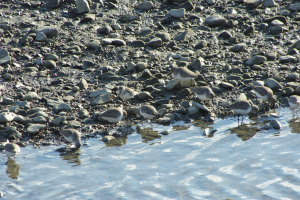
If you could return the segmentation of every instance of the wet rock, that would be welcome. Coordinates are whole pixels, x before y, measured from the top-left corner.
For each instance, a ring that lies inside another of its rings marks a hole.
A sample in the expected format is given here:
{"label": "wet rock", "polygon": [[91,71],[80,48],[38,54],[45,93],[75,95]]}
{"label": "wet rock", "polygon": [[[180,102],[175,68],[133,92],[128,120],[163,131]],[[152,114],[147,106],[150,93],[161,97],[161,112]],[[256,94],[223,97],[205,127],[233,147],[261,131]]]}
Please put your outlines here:
{"label": "wet rock", "polygon": [[200,58],[194,60],[190,65],[190,66],[193,70],[197,70],[204,65],[205,65],[204,60],[204,59],[200,57]]}
{"label": "wet rock", "polygon": [[139,69],[137,70],[142,71],[147,68],[147,63],[143,62],[140,62],[136,64],[136,69]]}
{"label": "wet rock", "polygon": [[204,40],[202,40],[198,42],[195,46],[196,49],[201,49],[207,47],[207,42]]}
{"label": "wet rock", "polygon": [[293,3],[295,4],[291,4],[289,8],[291,11],[299,11],[300,9],[300,3]]}
{"label": "wet rock", "polygon": [[14,104],[14,100],[10,98],[6,97],[3,98],[3,103],[7,105],[11,105]]}
{"label": "wet rock", "polygon": [[93,50],[95,50],[98,46],[99,48],[100,43],[101,42],[97,40],[93,40],[95,41],[90,42],[87,46],[88,49]]}
{"label": "wet rock", "polygon": [[[296,41],[295,44],[294,42],[290,48],[291,49],[295,48],[296,49],[300,50],[300,40]],[[299,4],[300,6],[300,3]]]}
{"label": "wet rock", "polygon": [[90,117],[89,116],[89,113],[86,109],[83,109],[79,110],[79,114],[78,112],[79,118],[83,119],[86,118]]}
{"label": "wet rock", "polygon": [[170,10],[168,14],[173,17],[176,18],[184,18],[185,14],[185,9],[183,8],[179,9],[174,9]]}
{"label": "wet rock", "polygon": [[53,8],[51,9],[58,8],[60,5],[61,7],[61,4],[65,1],[61,0],[48,0],[47,4],[46,4],[48,8]]}
{"label": "wet rock", "polygon": [[272,90],[276,90],[284,88],[282,86],[282,85],[275,80],[271,78],[268,78],[267,80],[266,78],[265,85],[266,86],[272,89]]}
{"label": "wet rock", "polygon": [[114,39],[106,38],[108,39],[103,39],[102,41],[104,45],[117,45],[121,46],[126,45],[126,42],[124,40],[118,39]]}
{"label": "wet rock", "polygon": [[192,115],[198,113],[199,109],[197,106],[192,106],[188,107],[187,111],[188,115]]}
{"label": "wet rock", "polygon": [[18,138],[21,138],[22,136],[22,135],[18,130],[17,131],[15,127],[9,127],[5,128],[4,132],[8,135],[13,135]]}
{"label": "wet rock", "polygon": [[277,5],[275,1],[273,0],[264,0],[263,5],[265,7],[277,7]]}
{"label": "wet rock", "polygon": [[157,121],[158,124],[167,124],[171,123],[171,118],[167,117],[161,117],[163,118],[158,118]]}
{"label": "wet rock", "polygon": [[278,120],[275,119],[271,121],[270,125],[275,129],[281,129],[282,127],[282,126]]}
{"label": "wet rock", "polygon": [[85,79],[81,79],[79,83],[76,85],[82,90],[86,90],[89,86],[86,80]]}
{"label": "wet rock", "polygon": [[170,131],[168,130],[163,131],[159,132],[159,134],[164,135],[169,135]]}
{"label": "wet rock", "polygon": [[218,26],[222,24],[226,21],[222,16],[218,15],[213,15],[215,16],[210,16],[205,19],[205,24],[206,22],[207,26],[214,27]]}
{"label": "wet rock", "polygon": [[234,87],[235,86],[231,84],[226,82],[223,82],[221,83],[222,87],[223,87],[227,89],[233,89]]}
{"label": "wet rock", "polygon": [[217,116],[213,113],[211,112],[207,114],[203,119],[204,122],[214,122],[216,117]]}
{"label": "wet rock", "polygon": [[194,9],[194,6],[192,2],[191,1],[187,1],[183,3],[179,5],[178,5],[176,9],[180,9],[181,8],[185,9],[186,11],[190,11]]}
{"label": "wet rock", "polygon": [[152,74],[149,69],[144,69],[142,73],[142,76],[145,77],[152,77]]}
{"label": "wet rock", "polygon": [[188,30],[181,33],[175,36],[175,40],[178,41],[186,41],[188,40],[195,35],[195,32],[192,30],[188,29]]}
{"label": "wet rock", "polygon": [[161,39],[163,41],[161,42],[166,42],[171,40],[170,34],[165,32],[159,32],[154,34],[156,35],[155,36]]}
{"label": "wet rock", "polygon": [[58,61],[59,59],[59,57],[57,55],[53,54],[46,54],[44,58],[42,59],[45,60],[49,60]]}
{"label": "wet rock", "polygon": [[163,45],[162,40],[161,38],[154,38],[148,42],[148,45],[154,47],[161,47]]}
{"label": "wet rock", "polygon": [[61,125],[63,121],[67,120],[65,119],[67,118],[63,116],[61,117],[57,117],[55,118],[51,121],[52,125],[57,126]]}
{"label": "wet rock", "polygon": [[102,138],[103,142],[109,142],[114,139],[115,139],[115,137],[110,135],[106,135]]}
{"label": "wet rock", "polygon": [[42,32],[38,32],[36,36],[35,40],[41,42],[45,42],[47,40],[47,36]]}
{"label": "wet rock", "polygon": [[[106,25],[106,26],[99,28],[97,30],[98,33],[106,35],[109,35],[113,30],[110,26]],[[105,41],[108,39],[104,40]]]}
{"label": "wet rock", "polygon": [[246,0],[245,2],[247,6],[256,8],[257,7],[262,4],[263,0]]}
{"label": "wet rock", "polygon": [[267,60],[265,56],[263,56],[257,55],[253,57],[246,61],[247,66],[248,65],[261,64],[262,64]]}
{"label": "wet rock", "polygon": [[48,69],[52,69],[56,68],[56,62],[52,60],[43,60],[43,65]]}

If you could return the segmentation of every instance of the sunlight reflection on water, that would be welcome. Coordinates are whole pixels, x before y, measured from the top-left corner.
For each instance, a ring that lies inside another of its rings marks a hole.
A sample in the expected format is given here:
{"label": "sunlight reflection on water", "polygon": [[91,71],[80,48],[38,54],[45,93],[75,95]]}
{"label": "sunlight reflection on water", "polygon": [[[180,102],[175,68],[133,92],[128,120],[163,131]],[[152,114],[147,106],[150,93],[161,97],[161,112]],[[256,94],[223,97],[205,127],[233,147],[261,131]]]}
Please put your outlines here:
{"label": "sunlight reflection on water", "polygon": [[[298,151],[299,135],[294,133],[300,133],[299,118],[292,118],[290,109],[284,108],[277,111],[279,116],[254,119],[244,118],[244,124],[238,124],[237,118],[218,119],[213,123],[207,123],[200,121],[195,121],[191,123],[177,122],[168,126],[157,125],[149,126],[137,126],[135,133],[105,143],[96,138],[85,140],[81,149],[77,151],[58,151],[63,147],[47,146],[35,150],[32,146],[25,147],[15,160],[10,160],[6,165],[7,159],[4,153],[0,153],[0,190],[4,195],[3,199],[92,199],[96,198],[107,199],[230,199],[297,199],[300,195],[299,173],[298,169],[300,161]],[[282,129],[278,130],[267,128],[271,119],[276,119],[282,124]],[[159,133],[165,130],[172,130],[168,135],[160,135]]]}

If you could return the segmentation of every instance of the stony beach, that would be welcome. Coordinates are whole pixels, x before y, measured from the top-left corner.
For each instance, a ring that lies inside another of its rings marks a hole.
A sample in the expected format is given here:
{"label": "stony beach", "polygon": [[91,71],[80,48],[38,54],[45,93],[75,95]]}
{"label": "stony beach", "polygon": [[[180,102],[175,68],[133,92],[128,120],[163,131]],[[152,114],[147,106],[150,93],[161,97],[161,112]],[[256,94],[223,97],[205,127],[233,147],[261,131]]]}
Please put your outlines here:
{"label": "stony beach", "polygon": [[[0,69],[1,73],[0,90],[0,141],[15,140],[21,147],[33,142],[34,146],[47,145],[58,145],[65,141],[58,131],[63,128],[71,128],[79,130],[83,137],[95,137],[100,134],[106,140],[133,132],[131,127],[143,119],[135,113],[137,107],[148,104],[154,106],[159,114],[156,123],[167,124],[180,120],[189,122],[195,119],[212,122],[218,117],[222,118],[234,115],[234,112],[226,107],[240,98],[248,99],[259,107],[259,116],[269,109],[260,99],[257,100],[251,85],[263,85],[271,88],[277,100],[277,106],[288,106],[288,98],[292,95],[300,95],[299,76],[299,60],[300,38],[299,30],[300,16],[300,4],[296,1],[274,0],[202,0],[198,1],[176,0],[151,1],[107,0],[96,0],[90,1],[82,0],[8,1],[1,0],[0,5]],[[121,106],[126,110],[128,116],[116,125],[111,125],[98,116],[108,109]],[[209,86],[216,95],[212,103],[200,101],[190,88],[197,86]],[[182,82],[171,75],[172,67],[184,67],[198,74],[198,78]],[[117,90],[121,86],[125,86],[137,92],[133,99],[124,100],[118,97]],[[111,128],[118,127],[114,133],[109,133]]]}

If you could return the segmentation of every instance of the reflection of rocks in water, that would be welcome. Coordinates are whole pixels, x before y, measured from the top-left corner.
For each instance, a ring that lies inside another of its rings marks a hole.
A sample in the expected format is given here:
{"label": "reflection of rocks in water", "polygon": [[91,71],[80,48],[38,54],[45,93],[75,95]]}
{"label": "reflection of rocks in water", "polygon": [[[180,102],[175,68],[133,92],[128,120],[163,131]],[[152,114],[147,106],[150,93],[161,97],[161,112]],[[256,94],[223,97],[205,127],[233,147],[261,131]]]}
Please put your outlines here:
{"label": "reflection of rocks in water", "polygon": [[288,123],[291,130],[291,133],[300,133],[300,119],[298,118],[294,118],[296,119],[291,119]]}
{"label": "reflection of rocks in water", "polygon": [[153,128],[142,128],[139,126],[136,127],[137,133],[139,133],[141,135],[142,139],[144,139],[143,143],[144,142],[146,142],[159,138],[160,140],[161,136],[158,133],[158,131],[154,131]]}
{"label": "reflection of rocks in water", "polygon": [[172,127],[173,129],[173,131],[187,130],[192,126],[190,125],[177,125]]}
{"label": "reflection of rocks in water", "polygon": [[17,179],[19,174],[20,164],[16,163],[16,161],[10,158],[9,158],[6,164],[7,166],[6,174],[9,175],[7,176],[13,179]]}
{"label": "reflection of rocks in water", "polygon": [[209,126],[215,124],[212,122],[205,122],[201,120],[195,120],[193,124],[195,127],[201,127],[204,131],[205,128],[209,128]]}
{"label": "reflection of rocks in water", "polygon": [[242,141],[248,140],[249,139],[253,137],[253,136],[260,130],[256,127],[251,126],[253,125],[243,124],[239,126],[231,129],[229,129],[231,133],[236,133],[238,137],[242,139]]}
{"label": "reflection of rocks in water", "polygon": [[60,152],[60,156],[64,159],[62,160],[68,160],[68,163],[72,163],[76,164],[73,166],[77,166],[81,165],[81,160],[79,159],[80,155],[80,150],[75,148],[68,149],[64,148],[61,148],[57,150],[56,151]]}
{"label": "reflection of rocks in water", "polygon": [[106,147],[117,146],[122,146],[126,144],[127,140],[127,136],[123,136],[121,137],[117,137],[111,140],[107,141],[104,142],[106,146]]}

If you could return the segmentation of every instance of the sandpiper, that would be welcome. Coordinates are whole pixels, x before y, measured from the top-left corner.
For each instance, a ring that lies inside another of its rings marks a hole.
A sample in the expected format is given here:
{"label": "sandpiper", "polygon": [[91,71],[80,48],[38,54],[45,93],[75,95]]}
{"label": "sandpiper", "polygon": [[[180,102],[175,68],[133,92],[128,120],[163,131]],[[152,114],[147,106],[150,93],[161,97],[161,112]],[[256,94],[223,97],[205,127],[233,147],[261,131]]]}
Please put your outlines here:
{"label": "sandpiper", "polygon": [[191,88],[190,88],[200,100],[213,100],[213,99],[215,96],[214,92],[212,91],[210,87],[206,86],[199,86],[201,87]]}
{"label": "sandpiper", "polygon": [[259,110],[259,109],[256,105],[252,105],[254,104],[250,101],[248,100],[239,100],[241,101],[237,101],[228,106],[228,108],[232,109],[234,112],[238,114],[238,119],[239,121],[239,116],[242,115],[242,122],[243,120],[243,115],[245,115],[251,112],[252,110],[252,109],[256,111],[257,114]]}
{"label": "sandpiper", "polygon": [[154,117],[158,117],[159,115],[159,114],[156,109],[156,108],[150,105],[143,105],[136,109],[136,114],[141,116],[147,119],[153,119]]}
{"label": "sandpiper", "polygon": [[121,85],[118,89],[117,93],[122,100],[127,100],[133,98],[135,98],[133,97],[139,93],[130,88],[122,86]]}
{"label": "sandpiper", "polygon": [[74,129],[64,129],[60,130],[60,132],[68,142],[73,143],[74,143],[76,148],[78,149],[80,148],[82,144],[81,143],[81,134],[78,130]]}
{"label": "sandpiper", "polygon": [[289,97],[288,102],[291,108],[294,109],[298,109],[300,106],[300,96],[294,95],[293,95]]}
{"label": "sandpiper", "polygon": [[251,85],[251,86],[253,89],[257,97],[261,99],[266,102],[273,104],[274,104],[274,112],[275,110],[275,106],[277,105],[275,105],[277,101],[273,94],[273,91],[269,88],[265,86],[259,86]]}
{"label": "sandpiper", "polygon": [[118,123],[121,119],[122,121],[123,116],[126,116],[127,115],[126,111],[123,110],[123,107],[119,107],[121,108],[111,108],[99,115],[99,117],[100,117],[105,120],[111,123]]}
{"label": "sandpiper", "polygon": [[173,67],[171,70],[174,77],[182,82],[183,81],[190,81],[194,78],[198,77],[199,74],[195,73],[191,71],[186,68],[177,67]]}
{"label": "sandpiper", "polygon": [[21,151],[20,147],[16,144],[12,143],[7,143],[9,144],[6,144],[4,148],[5,152],[9,158],[14,157],[15,160],[15,156]]}

